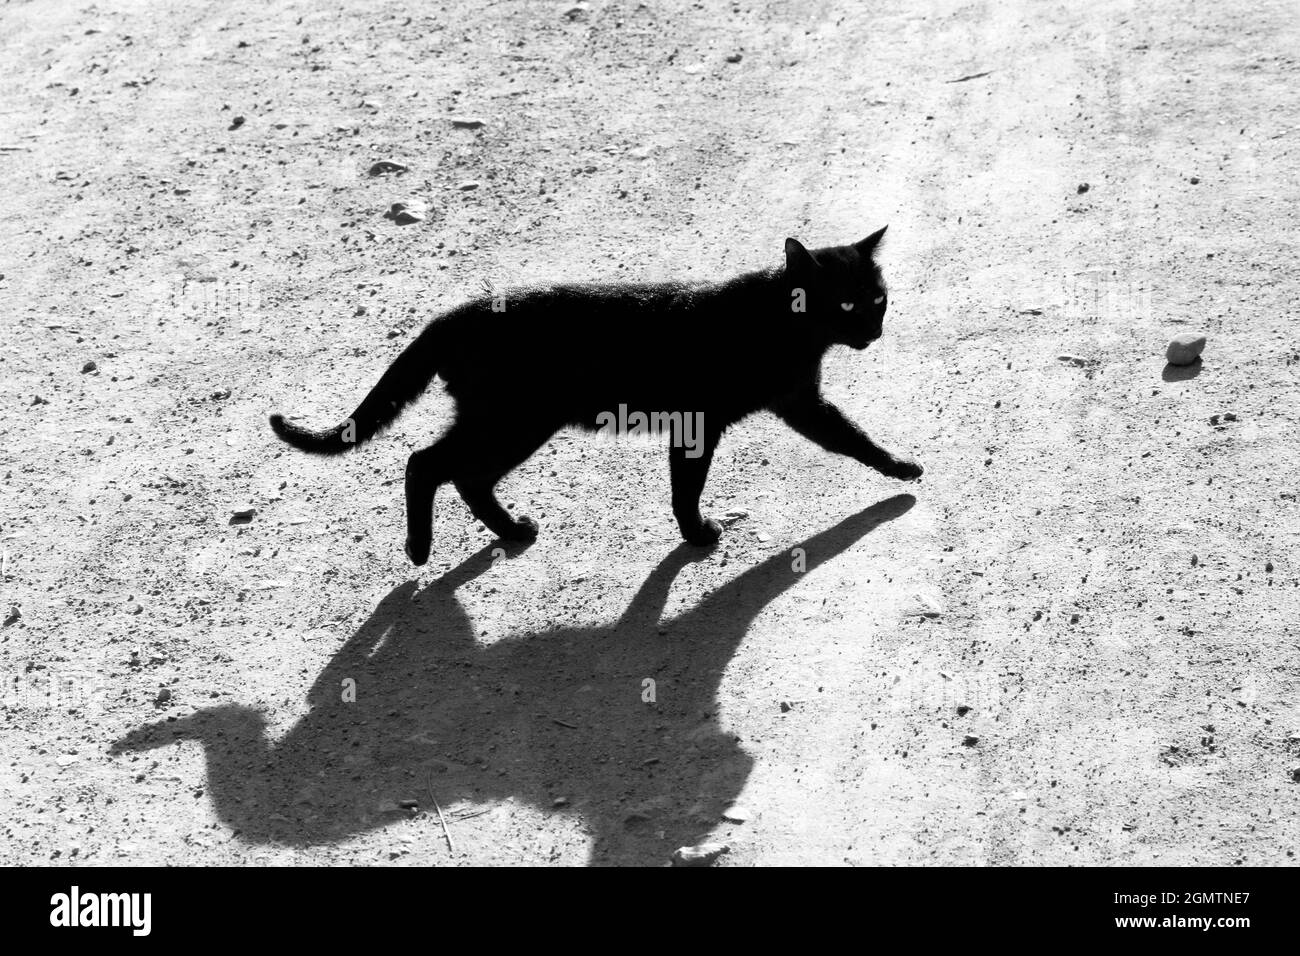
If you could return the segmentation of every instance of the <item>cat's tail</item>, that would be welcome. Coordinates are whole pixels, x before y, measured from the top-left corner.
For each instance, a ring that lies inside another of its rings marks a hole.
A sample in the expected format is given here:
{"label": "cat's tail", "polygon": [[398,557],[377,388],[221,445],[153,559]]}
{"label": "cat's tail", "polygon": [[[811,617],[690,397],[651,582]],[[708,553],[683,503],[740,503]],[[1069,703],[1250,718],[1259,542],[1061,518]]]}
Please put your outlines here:
{"label": "cat's tail", "polygon": [[275,434],[290,445],[310,453],[324,455],[337,455],[359,446],[377,435],[395,420],[406,406],[416,399],[427,387],[438,372],[434,356],[435,340],[440,338],[436,322],[430,324],[396,359],[348,419],[329,430],[311,430],[289,422],[280,414],[270,415],[270,425]]}

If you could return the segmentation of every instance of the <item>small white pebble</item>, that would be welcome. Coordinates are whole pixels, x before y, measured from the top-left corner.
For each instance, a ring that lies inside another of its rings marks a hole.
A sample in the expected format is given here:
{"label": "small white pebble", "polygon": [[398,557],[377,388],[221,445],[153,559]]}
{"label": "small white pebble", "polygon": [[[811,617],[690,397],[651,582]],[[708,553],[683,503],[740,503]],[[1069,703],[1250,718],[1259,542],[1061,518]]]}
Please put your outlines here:
{"label": "small white pebble", "polygon": [[1182,366],[1191,364],[1200,356],[1206,345],[1207,340],[1205,334],[1186,332],[1175,336],[1170,342],[1167,348],[1166,355],[1167,361],[1172,364]]}

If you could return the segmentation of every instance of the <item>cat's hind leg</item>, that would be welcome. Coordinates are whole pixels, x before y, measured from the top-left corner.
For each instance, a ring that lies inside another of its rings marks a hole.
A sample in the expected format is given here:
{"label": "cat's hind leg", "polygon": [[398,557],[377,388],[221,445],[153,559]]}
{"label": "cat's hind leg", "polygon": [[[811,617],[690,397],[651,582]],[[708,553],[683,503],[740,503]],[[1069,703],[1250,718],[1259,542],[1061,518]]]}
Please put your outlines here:
{"label": "cat's hind leg", "polygon": [[472,478],[457,478],[454,484],[475,517],[480,521],[494,534],[506,541],[531,541],[536,538],[539,530],[536,521],[527,516],[513,517],[495,497],[494,482],[488,479]]}
{"label": "cat's hind leg", "polygon": [[462,498],[475,517],[502,540],[524,542],[534,540],[538,533],[538,523],[526,516],[512,516],[498,501],[494,492],[495,485],[508,473],[529,458],[554,432],[555,428],[540,425],[523,427],[516,421],[503,428],[483,430],[484,439],[481,446],[470,451],[458,466],[453,481]]}
{"label": "cat's hind leg", "polygon": [[431,544],[434,499],[438,486],[451,479],[455,459],[460,453],[464,442],[462,430],[456,425],[449,432],[432,445],[414,452],[408,459],[405,480],[405,490],[407,517],[407,537],[405,548],[408,558],[418,567],[428,561]]}

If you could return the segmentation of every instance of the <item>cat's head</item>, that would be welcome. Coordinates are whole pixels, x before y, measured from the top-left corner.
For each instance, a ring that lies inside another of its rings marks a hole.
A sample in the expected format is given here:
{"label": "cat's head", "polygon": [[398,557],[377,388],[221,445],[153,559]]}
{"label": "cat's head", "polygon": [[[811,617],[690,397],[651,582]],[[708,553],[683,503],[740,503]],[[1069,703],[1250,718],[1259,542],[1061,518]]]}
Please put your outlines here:
{"label": "cat's head", "polygon": [[887,227],[883,227],[856,244],[808,250],[797,239],[789,238],[785,242],[786,276],[790,287],[792,311],[806,313],[808,321],[815,322],[832,343],[844,344],[860,350],[880,337],[888,299],[886,287],[875,257]]}

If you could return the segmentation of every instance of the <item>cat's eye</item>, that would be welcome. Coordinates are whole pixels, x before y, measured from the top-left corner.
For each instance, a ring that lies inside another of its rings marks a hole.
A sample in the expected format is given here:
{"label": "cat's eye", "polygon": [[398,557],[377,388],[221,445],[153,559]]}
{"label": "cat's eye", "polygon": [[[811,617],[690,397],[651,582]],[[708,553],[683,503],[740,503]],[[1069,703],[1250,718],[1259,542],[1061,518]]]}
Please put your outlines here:
{"label": "cat's eye", "polygon": [[885,295],[877,296],[873,301],[875,305],[879,305],[883,304],[885,300]]}
{"label": "cat's eye", "polygon": [[854,302],[842,302],[840,305],[841,309],[846,312],[851,311],[854,307]]}

